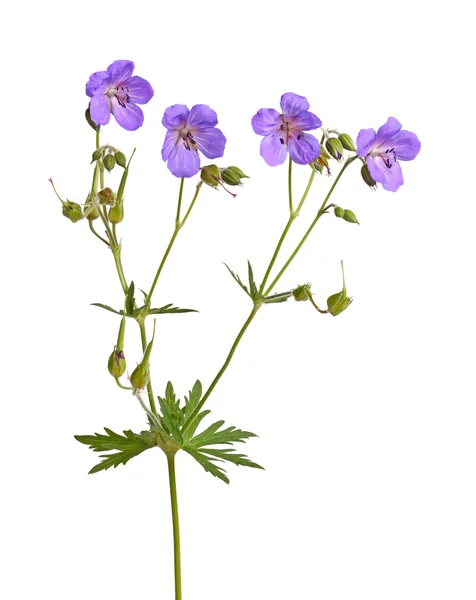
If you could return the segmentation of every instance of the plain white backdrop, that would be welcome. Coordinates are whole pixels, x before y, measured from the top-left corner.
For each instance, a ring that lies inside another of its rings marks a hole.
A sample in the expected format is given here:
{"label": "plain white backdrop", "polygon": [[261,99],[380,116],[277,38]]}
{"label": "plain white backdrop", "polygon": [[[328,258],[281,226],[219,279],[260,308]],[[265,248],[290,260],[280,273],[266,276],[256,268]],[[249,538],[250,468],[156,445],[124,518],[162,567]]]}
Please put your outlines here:
{"label": "plain white backdrop", "polygon": [[[165,459],[158,450],[146,452],[123,467],[88,477],[97,456],[74,440],[73,434],[144,428],[145,419],[135,399],[116,387],[105,367],[117,334],[118,318],[88,304],[99,301],[120,307],[122,298],[111,255],[83,224],[66,221],[47,181],[52,176],[61,195],[83,203],[91,181],[94,135],[82,117],[88,102],[83,89],[90,74],[121,58],[135,60],[137,74],[150,80],[156,96],[145,108],[145,127],[131,134],[110,121],[101,138],[129,154],[136,147],[126,195],[126,220],[120,228],[126,276],[147,289],[173,229],[178,183],[161,160],[163,110],[172,103],[206,103],[216,110],[228,143],[221,165],[236,164],[251,176],[236,198],[206,188],[174,247],[153,302],[196,308],[200,313],[161,317],[152,362],[154,392],[162,393],[169,378],[182,396],[199,377],[205,386],[212,380],[249,311],[249,301],[226,272],[224,261],[244,277],[248,258],[261,277],[287,218],[286,166],[270,169],[259,156],[259,140],[249,122],[259,107],[278,107],[282,92],[304,94],[325,125],[356,135],[361,128],[378,127],[392,114],[421,139],[422,151],[415,161],[403,164],[405,184],[396,194],[370,191],[361,181],[357,164],[350,166],[333,200],[358,214],[360,227],[325,216],[283,279],[278,291],[311,281],[318,303],[340,288],[340,259],[344,259],[352,306],[338,318],[316,314],[309,304],[292,302],[262,308],[208,404],[216,418],[259,434],[244,450],[267,468],[265,472],[229,466],[230,487],[207,474],[187,455],[178,457],[178,484],[182,531],[184,600],[214,600],[306,598],[324,600],[474,600],[476,592],[474,317],[474,91],[474,45],[468,4],[463,2],[253,2],[85,2],[73,4],[47,0],[3,9],[1,42],[3,62],[1,152],[2,187],[1,236],[2,491],[1,498],[1,596],[9,600],[149,597],[167,600],[173,598],[172,543]],[[285,259],[313,217],[331,182],[319,177],[282,253]],[[140,357],[138,330],[129,324],[126,350],[130,366]],[[304,186],[308,169],[295,168],[296,195]],[[185,200],[190,199],[194,183],[187,182]]]}

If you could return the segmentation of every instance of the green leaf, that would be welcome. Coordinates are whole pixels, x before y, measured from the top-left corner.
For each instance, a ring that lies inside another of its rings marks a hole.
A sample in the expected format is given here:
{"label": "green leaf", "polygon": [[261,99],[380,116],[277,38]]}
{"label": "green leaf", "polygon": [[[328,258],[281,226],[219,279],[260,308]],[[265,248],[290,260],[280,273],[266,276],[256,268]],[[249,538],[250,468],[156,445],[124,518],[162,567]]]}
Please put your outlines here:
{"label": "green leaf", "polygon": [[215,444],[231,444],[235,442],[244,443],[247,438],[258,437],[254,433],[238,429],[233,426],[227,428],[219,431],[224,424],[224,421],[218,421],[210,426],[205,430],[190,440],[189,445],[195,448],[200,448],[204,446]]}
{"label": "green leaf", "polygon": [[262,466],[249,460],[246,455],[238,453],[232,448],[219,449],[215,448],[208,448],[200,450],[202,453],[210,455],[233,463],[239,466],[247,466],[253,468],[257,468],[263,470],[265,469]]}
{"label": "green leaf", "polygon": [[148,310],[149,314],[172,314],[192,312],[199,312],[194,309],[184,309],[176,307],[174,308],[172,304],[168,304],[160,308],[153,308]]}
{"label": "green leaf", "polygon": [[99,307],[114,313],[119,315],[123,315],[125,313],[122,311],[118,311],[105,304],[97,303],[92,303],[91,305]]}
{"label": "green leaf", "polygon": [[213,476],[217,477],[229,485],[229,480],[224,469],[212,462],[219,459],[214,458],[210,458],[200,452],[188,447],[182,448],[193,457],[205,470],[205,471],[210,472]]}
{"label": "green leaf", "polygon": [[239,277],[239,276],[234,273],[228,266],[226,263],[223,263],[226,267],[234,279],[240,286],[251,299],[252,297],[248,289],[243,283]]}
{"label": "green leaf", "polygon": [[253,272],[250,262],[249,260],[248,262],[248,270],[249,288],[251,297],[255,300],[257,299],[258,294],[258,290],[255,283]]}
{"label": "green leaf", "polygon": [[165,398],[158,397],[158,399],[162,415],[162,423],[166,430],[178,444],[182,444],[181,426],[184,420],[184,416],[180,406],[180,400],[176,400],[173,387],[170,381],[169,381],[166,387]]}
{"label": "green leaf", "polygon": [[267,304],[275,303],[279,303],[286,302],[292,295],[292,291],[288,291],[290,292],[285,292],[276,294],[269,296],[263,298],[263,302]]}
{"label": "green leaf", "polygon": [[132,280],[131,283],[128,289],[126,300],[126,310],[127,314],[132,315],[134,310],[135,305],[134,294],[135,288],[134,283]]}
{"label": "green leaf", "polygon": [[156,446],[157,437],[151,431],[144,431],[139,434],[135,434],[130,430],[123,431],[124,435],[118,434],[107,428],[104,429],[107,435],[100,434],[88,435],[78,435],[74,436],[77,441],[87,445],[96,452],[109,452],[113,450],[118,450],[114,454],[101,454],[102,461],[93,467],[88,473],[91,474],[114,467],[115,468],[120,464],[125,464],[132,458],[138,455],[148,449]]}

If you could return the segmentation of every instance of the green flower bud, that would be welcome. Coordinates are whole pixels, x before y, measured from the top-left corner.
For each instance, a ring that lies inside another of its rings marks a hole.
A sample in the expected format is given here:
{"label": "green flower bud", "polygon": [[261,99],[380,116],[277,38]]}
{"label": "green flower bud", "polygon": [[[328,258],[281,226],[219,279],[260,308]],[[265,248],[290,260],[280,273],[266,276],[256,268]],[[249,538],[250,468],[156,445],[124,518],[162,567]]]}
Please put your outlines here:
{"label": "green flower bud", "polygon": [[96,131],[100,130],[100,126],[95,123],[94,122],[91,118],[90,111],[89,107],[88,107],[85,112],[85,117],[89,125]]}
{"label": "green flower bud", "polygon": [[343,146],[341,142],[338,138],[328,138],[326,142],[326,147],[331,157],[339,161],[342,159],[343,151]]}
{"label": "green flower bud", "polygon": [[232,186],[241,185],[241,179],[246,178],[250,178],[244,174],[238,167],[232,166],[226,168],[221,171],[221,176],[223,181],[227,184]]}
{"label": "green flower bud", "polygon": [[116,224],[122,222],[122,221],[124,217],[124,209],[123,202],[116,202],[116,203],[109,211],[108,217],[110,222]]}
{"label": "green flower bud", "polygon": [[345,210],[340,207],[336,206],[334,209],[334,213],[336,217],[341,218],[345,217],[344,216]]}
{"label": "green flower bud", "polygon": [[112,206],[115,204],[116,196],[112,189],[108,187],[106,187],[98,193],[98,197],[100,205],[105,205]]}
{"label": "green flower bud", "polygon": [[293,290],[292,294],[295,300],[298,301],[307,301],[311,295],[311,284],[306,284],[299,286]]}
{"label": "green flower bud", "polygon": [[126,168],[126,159],[125,155],[121,152],[120,151],[116,151],[115,154],[115,160],[118,165],[123,168]]}
{"label": "green flower bud", "polygon": [[67,218],[74,223],[78,221],[83,219],[84,217],[81,206],[77,203],[67,200],[64,202],[62,202],[62,214]]}
{"label": "green flower bud", "polygon": [[220,171],[217,165],[213,164],[205,166],[201,170],[200,178],[203,182],[211,187],[217,187],[221,180],[220,175]]}
{"label": "green flower bud", "polygon": [[112,171],[115,166],[116,162],[115,156],[112,154],[108,154],[103,158],[103,162],[104,166],[109,172]]}
{"label": "green flower bud", "polygon": [[343,282],[343,287],[341,291],[337,293],[330,296],[327,300],[328,311],[331,315],[336,316],[345,310],[352,302],[352,298],[348,297],[347,294],[344,275],[343,262],[341,261],[342,272]]}
{"label": "green flower bud", "polygon": [[376,189],[377,184],[375,181],[372,177],[368,168],[367,164],[364,164],[361,169],[361,175],[365,183],[371,188]]}
{"label": "green flower bud", "polygon": [[102,155],[103,151],[103,149],[101,148],[99,148],[95,150],[92,155],[92,159],[91,163],[92,163],[100,159]]}
{"label": "green flower bud", "polygon": [[347,209],[345,209],[343,215],[344,220],[350,223],[354,223],[359,224],[359,222],[355,214],[351,211]]}
{"label": "green flower bud", "polygon": [[92,198],[89,194],[85,204],[84,215],[89,221],[92,221],[100,217],[97,208],[91,199]]}
{"label": "green flower bud", "polygon": [[340,134],[338,138],[341,142],[344,149],[350,151],[355,152],[356,150],[353,140],[350,135],[343,133],[345,134]]}
{"label": "green flower bud", "polygon": [[113,377],[118,378],[124,374],[126,370],[126,362],[123,350],[119,350],[115,347],[109,358],[108,363],[108,368],[109,372]]}
{"label": "green flower bud", "polygon": [[155,336],[155,320],[154,323],[154,329],[152,339],[146,348],[142,362],[135,368],[130,377],[130,381],[133,388],[137,390],[141,390],[145,388],[149,381],[149,361],[152,349]]}

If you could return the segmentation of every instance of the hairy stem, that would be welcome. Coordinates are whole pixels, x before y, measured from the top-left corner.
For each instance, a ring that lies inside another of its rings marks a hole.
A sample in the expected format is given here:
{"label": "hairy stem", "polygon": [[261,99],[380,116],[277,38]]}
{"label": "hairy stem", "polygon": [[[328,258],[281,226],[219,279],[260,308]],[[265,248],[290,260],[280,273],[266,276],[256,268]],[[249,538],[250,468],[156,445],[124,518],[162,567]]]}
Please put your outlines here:
{"label": "hairy stem", "polygon": [[174,564],[175,586],[175,600],[182,600],[181,571],[180,538],[179,516],[178,509],[175,467],[175,454],[167,454],[167,458],[169,478],[171,505],[173,530],[174,550]]}

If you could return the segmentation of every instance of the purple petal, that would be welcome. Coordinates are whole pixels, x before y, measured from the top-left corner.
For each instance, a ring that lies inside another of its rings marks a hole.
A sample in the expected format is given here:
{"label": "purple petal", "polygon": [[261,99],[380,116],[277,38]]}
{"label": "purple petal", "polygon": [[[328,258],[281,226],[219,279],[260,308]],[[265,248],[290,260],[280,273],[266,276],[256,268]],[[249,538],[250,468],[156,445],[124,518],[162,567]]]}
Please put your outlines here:
{"label": "purple petal", "polygon": [[185,126],[189,113],[188,107],[180,104],[176,104],[171,106],[166,109],[162,120],[162,124],[168,129],[180,129]]}
{"label": "purple petal", "polygon": [[292,93],[285,93],[281,98],[281,108],[284,116],[298,116],[300,112],[307,111],[310,107],[309,103],[305,97]]}
{"label": "purple petal", "polygon": [[103,94],[96,94],[91,98],[90,103],[90,114],[91,118],[96,125],[105,125],[109,122],[111,109],[109,99]]}
{"label": "purple petal", "polygon": [[112,84],[117,83],[124,82],[125,80],[130,78],[134,69],[134,63],[131,61],[123,60],[119,60],[114,62],[108,66],[107,71],[110,76]]}
{"label": "purple petal", "polygon": [[273,133],[271,133],[264,137],[261,142],[260,149],[260,154],[269,166],[276,166],[281,164],[286,160],[287,152],[286,144],[281,143],[279,136]]}
{"label": "purple petal", "polygon": [[200,160],[197,152],[192,148],[188,150],[182,143],[177,143],[172,149],[169,155],[167,165],[172,174],[178,177],[191,177],[197,173],[200,167]]}
{"label": "purple petal", "polygon": [[194,139],[199,150],[208,158],[217,158],[223,156],[226,142],[226,139],[223,133],[218,128],[211,128],[199,131],[193,135]]}
{"label": "purple petal", "polygon": [[191,107],[187,120],[187,127],[191,129],[204,129],[213,127],[217,125],[218,121],[216,112],[212,110],[209,106],[203,104],[199,104]]}
{"label": "purple petal", "polygon": [[308,164],[320,155],[320,145],[317,139],[313,135],[303,133],[296,137],[291,138],[288,143],[288,147],[290,155],[293,161],[298,164]]}
{"label": "purple petal", "polygon": [[166,162],[171,152],[173,148],[179,141],[180,136],[178,131],[174,130],[168,130],[165,137],[164,143],[162,149],[162,159]]}
{"label": "purple petal", "polygon": [[378,129],[376,138],[375,142],[375,146],[378,147],[383,144],[391,138],[400,131],[402,127],[400,123],[397,119],[393,117],[389,117],[386,123]]}
{"label": "purple petal", "polygon": [[322,126],[322,121],[314,114],[308,111],[303,111],[296,117],[295,124],[296,128],[302,131],[307,131],[316,129]]}
{"label": "purple petal", "polygon": [[121,106],[115,97],[111,100],[112,106],[112,112],[120,126],[129,131],[135,131],[143,124],[144,116],[140,107],[132,103],[127,103],[125,107]]}
{"label": "purple petal", "polygon": [[371,157],[373,156],[367,156],[366,161],[368,167],[371,175],[375,181],[381,183],[385,190],[395,192],[404,183],[400,165],[395,161],[390,162],[392,168],[388,168],[381,156]]}
{"label": "purple petal", "polygon": [[258,111],[254,116],[251,121],[252,126],[255,133],[259,135],[267,135],[275,132],[279,128],[280,122],[280,114],[275,110],[270,108],[268,109],[263,108]]}
{"label": "purple petal", "polygon": [[136,104],[144,104],[148,103],[153,96],[154,92],[149,82],[142,78],[137,76],[133,76],[126,82],[129,94],[132,102]]}
{"label": "purple petal", "polygon": [[104,90],[99,90],[104,92],[107,87],[107,82],[109,78],[109,74],[105,71],[97,72],[92,74],[89,79],[86,85],[86,92],[87,96],[92,97],[97,90],[102,86],[104,87]]}
{"label": "purple petal", "polygon": [[391,146],[394,150],[398,160],[409,161],[414,159],[418,154],[421,148],[421,144],[417,136],[413,133],[405,130],[401,130],[390,140]]}
{"label": "purple petal", "polygon": [[357,148],[357,152],[360,157],[364,157],[371,152],[372,146],[373,148],[377,133],[376,135],[375,129],[362,129],[359,133],[356,140]]}

